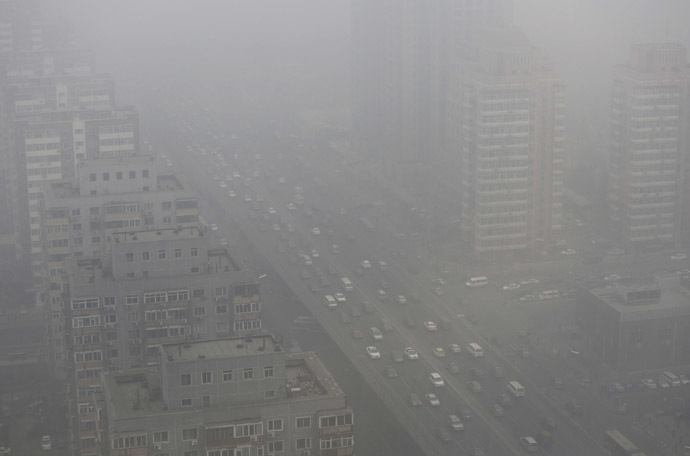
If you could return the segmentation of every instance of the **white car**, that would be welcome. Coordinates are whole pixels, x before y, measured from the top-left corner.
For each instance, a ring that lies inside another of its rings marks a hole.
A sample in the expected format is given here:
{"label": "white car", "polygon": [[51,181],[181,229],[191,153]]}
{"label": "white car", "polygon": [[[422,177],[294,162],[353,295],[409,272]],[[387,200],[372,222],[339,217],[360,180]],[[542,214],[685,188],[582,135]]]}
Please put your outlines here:
{"label": "white car", "polygon": [[321,233],[320,229],[321,228],[315,227],[311,229],[312,234],[316,235],[320,235]]}
{"label": "white car", "polygon": [[286,183],[286,179],[282,177],[278,179],[278,183],[280,184],[284,184]]}
{"label": "white car", "polygon": [[334,296],[337,302],[345,302],[346,300],[346,298],[344,294],[339,292],[337,293],[335,293]]}
{"label": "white car", "polygon": [[448,350],[453,353],[461,353],[462,351],[462,349],[460,345],[456,343],[452,343],[448,345]]}
{"label": "white car", "polygon": [[51,437],[48,435],[43,435],[41,441],[41,445],[43,450],[51,450],[52,448],[52,444]]}
{"label": "white car", "polygon": [[225,181],[221,181],[219,184],[219,187],[222,188],[226,188],[227,186],[226,182]]}
{"label": "white car", "polygon": [[369,269],[371,268],[371,264],[370,261],[366,260],[363,260],[361,263],[362,268],[365,269]]}
{"label": "white car", "polygon": [[244,196],[244,201],[248,203],[252,202],[252,200],[251,196],[247,194],[247,195]]}
{"label": "white car", "polygon": [[684,260],[686,259],[686,255],[683,253],[676,253],[670,256],[672,257],[669,257],[673,260]]}
{"label": "white car", "polygon": [[236,192],[232,190],[228,192],[228,196],[232,198],[235,198],[236,196]]}
{"label": "white car", "polygon": [[443,379],[440,374],[436,372],[432,372],[429,376],[429,379],[433,386],[438,388],[439,387],[444,387],[445,383]]}
{"label": "white car", "polygon": [[277,213],[275,209],[273,207],[269,207],[267,211],[268,211],[268,214],[273,215],[275,215]]}
{"label": "white car", "polygon": [[430,331],[436,331],[437,329],[437,325],[432,321],[425,321],[424,324],[425,328]]}
{"label": "white car", "polygon": [[419,359],[419,355],[417,351],[412,347],[406,347],[404,350],[405,356],[410,360],[415,360]]}
{"label": "white car", "polygon": [[451,428],[456,431],[461,431],[465,428],[460,418],[456,415],[453,414],[448,417]]}
{"label": "white car", "polygon": [[287,209],[291,211],[297,210],[296,209],[296,205],[293,203],[291,202],[287,204]]}
{"label": "white car", "polygon": [[211,230],[213,231],[217,231],[218,229],[218,228],[217,224],[213,223],[210,226]]}
{"label": "white car", "polygon": [[641,381],[641,382],[643,385],[649,389],[657,389],[657,385],[655,381],[654,380],[649,378],[646,378]]}
{"label": "white car", "polygon": [[573,249],[566,249],[559,252],[563,255],[575,255],[576,253],[577,252]]}
{"label": "white car", "polygon": [[612,282],[617,281],[621,279],[621,276],[617,274],[612,274],[604,276],[604,280],[607,281]]}
{"label": "white car", "polygon": [[403,295],[399,295],[397,298],[397,302],[400,304],[406,304],[407,302],[407,300],[405,296]]}
{"label": "white car", "polygon": [[311,252],[311,257],[315,259],[320,257],[319,253],[316,249],[312,249]]}
{"label": "white car", "polygon": [[539,279],[533,278],[520,282],[520,285],[527,285],[536,284],[540,282]]}
{"label": "white car", "polygon": [[386,262],[384,261],[378,261],[379,269],[383,271],[387,270],[388,266]]}
{"label": "white car", "polygon": [[671,388],[670,387],[671,385],[670,384],[665,378],[661,377],[656,380],[656,381],[659,386],[663,389]]}
{"label": "white car", "polygon": [[501,288],[505,291],[511,291],[516,290],[520,288],[520,284],[515,283],[511,283],[506,285],[505,285]]}
{"label": "white car", "polygon": [[368,355],[371,359],[380,359],[381,357],[379,350],[374,346],[369,346],[365,348]]}
{"label": "white car", "polygon": [[435,407],[440,406],[440,402],[436,395],[432,393],[428,393],[424,395],[426,396],[425,397],[430,406]]}
{"label": "white car", "polygon": [[11,448],[9,447],[0,446],[0,455],[10,455],[11,453]]}
{"label": "white car", "polygon": [[372,336],[374,340],[382,340],[383,338],[383,336],[380,330],[376,327],[371,327],[370,330]]}

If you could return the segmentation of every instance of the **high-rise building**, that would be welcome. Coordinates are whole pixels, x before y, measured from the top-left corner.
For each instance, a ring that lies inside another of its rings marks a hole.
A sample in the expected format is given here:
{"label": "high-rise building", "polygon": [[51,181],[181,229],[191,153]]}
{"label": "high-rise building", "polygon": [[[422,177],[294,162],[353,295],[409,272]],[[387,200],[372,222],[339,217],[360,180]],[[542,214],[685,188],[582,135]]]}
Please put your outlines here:
{"label": "high-rise building", "polygon": [[631,245],[649,244],[678,245],[683,237],[690,241],[690,225],[683,226],[683,222],[687,223],[690,200],[688,174],[689,121],[688,110],[689,71],[686,48],[679,44],[634,44],[629,61],[615,68],[612,99],[609,202],[611,219],[617,236]]}
{"label": "high-rise building", "polygon": [[0,53],[42,49],[44,45],[43,26],[40,4],[40,0],[0,0]]}
{"label": "high-rise building", "polygon": [[[110,234],[106,255],[74,257],[66,261],[67,282],[63,288],[65,333],[67,348],[67,376],[70,387],[70,409],[73,443],[82,455],[97,454],[83,440],[91,437],[95,430],[83,421],[92,421],[81,411],[92,401],[92,393],[100,390],[100,374],[157,364],[160,345],[178,342],[185,344],[192,341],[228,337],[252,337],[261,334],[261,303],[258,283],[252,272],[241,269],[227,249],[214,246],[203,228],[193,227],[180,228],[128,229]],[[126,216],[127,205],[120,206],[123,211],[110,212],[117,205],[105,205],[102,223]],[[180,403],[169,404],[171,411],[180,408]]]}
{"label": "high-rise building", "polygon": [[136,230],[158,228],[198,227],[199,221],[199,208],[195,194],[185,188],[173,175],[158,175],[154,160],[147,156],[138,156],[125,159],[103,159],[81,160],[78,165],[78,179],[53,182],[44,187],[44,201],[41,213],[42,238],[41,242],[42,252],[41,268],[36,278],[37,304],[46,308],[49,315],[47,333],[52,354],[52,364],[56,378],[64,378],[67,346],[65,339],[63,288],[67,282],[65,262],[73,257],[91,257],[107,254],[112,233],[129,229]]}
{"label": "high-rise building", "polygon": [[[264,455],[279,454],[290,456],[330,455],[349,456],[354,453],[353,410],[347,406],[347,398],[333,377],[314,353],[287,353],[271,335],[261,335],[250,338],[237,338],[167,344],[159,348],[159,360],[149,368],[105,373],[101,377],[102,393],[95,393],[82,407],[85,426],[92,430],[84,435],[81,446],[93,455],[164,454],[187,456]],[[101,445],[97,440],[98,431],[102,431]]]}
{"label": "high-rise building", "polygon": [[433,0],[421,2],[414,0],[355,0],[353,4],[352,36],[353,50],[353,144],[362,158],[375,160],[383,166],[388,175],[398,180],[404,180],[415,173],[417,165],[444,161],[443,150],[447,91],[451,75],[451,66],[456,46],[468,39],[473,26],[506,24],[512,22],[512,9],[510,0],[495,0],[476,2],[453,0]]}
{"label": "high-rise building", "polygon": [[551,245],[553,231],[561,227],[564,150],[564,89],[558,74],[545,63],[537,49],[530,45],[518,28],[502,27],[476,31],[472,44],[465,47],[461,58],[462,77],[454,81],[451,102],[455,107],[449,113],[449,126],[461,134],[455,146],[461,161],[462,203],[461,226],[464,239],[477,258],[502,258],[519,254],[537,254]]}

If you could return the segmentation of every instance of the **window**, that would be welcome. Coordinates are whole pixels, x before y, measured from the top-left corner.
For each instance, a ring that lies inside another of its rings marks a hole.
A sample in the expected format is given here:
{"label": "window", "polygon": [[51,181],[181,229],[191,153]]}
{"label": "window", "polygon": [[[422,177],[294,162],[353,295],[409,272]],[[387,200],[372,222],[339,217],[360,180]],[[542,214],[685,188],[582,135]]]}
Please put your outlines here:
{"label": "window", "polygon": [[198,257],[199,249],[197,248],[191,248],[190,251],[190,256],[193,257]]}
{"label": "window", "polygon": [[211,396],[209,395],[204,395],[206,396],[202,396],[202,406],[205,407],[210,407],[211,405]]}
{"label": "window", "polygon": [[80,209],[78,208],[74,209],[72,209],[72,216],[80,216]]}
{"label": "window", "polygon": [[249,380],[253,379],[253,368],[244,368],[243,371],[243,379],[245,380]]}
{"label": "window", "polygon": [[175,249],[174,252],[174,258],[182,258],[182,250],[180,249]]}
{"label": "window", "polygon": [[283,429],[283,420],[281,419],[275,419],[273,420],[268,420],[267,425],[267,430],[270,431],[282,431]]}
{"label": "window", "polygon": [[202,316],[206,315],[206,308],[202,306],[198,306],[200,307],[194,307],[193,310],[193,315],[196,316]]}
{"label": "window", "polygon": [[310,428],[311,426],[311,417],[297,417],[296,420],[296,428]]}
{"label": "window", "polygon": [[352,413],[334,416],[324,416],[320,417],[319,426],[321,428],[349,425],[353,425]]}
{"label": "window", "polygon": [[96,182],[97,178],[97,177],[96,173],[90,173],[89,176],[89,181],[92,182]]}
{"label": "window", "polygon": [[109,181],[110,177],[110,173],[106,172],[104,172],[102,176],[104,181]]}
{"label": "window", "polygon": [[299,450],[310,449],[311,447],[311,438],[305,437],[307,438],[300,438],[296,439],[296,449]]}
{"label": "window", "polygon": [[271,453],[283,452],[284,450],[283,441],[281,440],[279,441],[269,441],[268,444],[268,452]]}
{"label": "window", "polygon": [[189,428],[187,429],[183,429],[182,432],[182,439],[185,440],[191,440],[198,439],[198,432],[197,428]]}
{"label": "window", "polygon": [[199,267],[197,266],[195,266],[191,268],[190,271],[192,274],[196,274],[200,272]]}
{"label": "window", "polygon": [[320,440],[320,449],[324,450],[327,449],[339,448],[346,447],[350,447],[354,445],[354,440],[352,436],[347,436],[343,437],[325,438]]}
{"label": "window", "polygon": [[104,319],[105,323],[112,324],[117,323],[117,315],[115,314],[106,314],[105,316],[104,314]]}
{"label": "window", "polygon": [[200,299],[204,298],[205,294],[205,293],[204,289],[194,289],[192,292],[193,299],[194,298]]}
{"label": "window", "polygon": [[161,206],[163,210],[170,210],[172,207],[172,203],[168,201],[166,202],[162,202]]}
{"label": "window", "polygon": [[224,314],[228,312],[228,308],[226,304],[222,304],[224,305],[217,305],[216,308],[216,314]]}
{"label": "window", "polygon": [[275,390],[266,390],[268,391],[264,391],[264,398],[266,399],[270,399],[275,397]]}
{"label": "window", "polygon": [[122,180],[123,178],[123,174],[120,170],[120,172],[116,172],[116,180]]}
{"label": "window", "polygon": [[141,350],[139,346],[134,346],[129,348],[129,355],[132,356],[139,356],[141,352]]}
{"label": "window", "polygon": [[223,382],[230,382],[233,380],[232,375],[232,370],[226,370],[222,371],[222,376]]}
{"label": "window", "polygon": [[264,378],[270,378],[274,377],[274,367],[272,366],[265,366],[264,369]]}
{"label": "window", "polygon": [[156,443],[165,443],[169,442],[169,432],[167,431],[160,431],[158,432],[154,432],[153,435],[153,442]]}
{"label": "window", "polygon": [[212,372],[202,372],[201,381],[202,384],[208,384],[212,383]]}
{"label": "window", "polygon": [[188,386],[192,385],[192,377],[190,373],[184,373],[186,374],[181,374],[181,385],[184,386]]}
{"label": "window", "polygon": [[131,179],[135,179],[136,177],[136,171],[129,171],[129,178]]}
{"label": "window", "polygon": [[142,260],[145,261],[150,261],[150,252],[142,252]]}
{"label": "window", "polygon": [[160,260],[164,260],[166,257],[166,251],[164,250],[159,250],[158,253],[158,259]]}
{"label": "window", "polygon": [[145,169],[143,170],[142,171],[142,177],[144,178],[148,178],[149,176],[149,170]]}
{"label": "window", "polygon": [[193,403],[191,398],[183,398],[181,401],[181,406],[184,407],[192,407]]}

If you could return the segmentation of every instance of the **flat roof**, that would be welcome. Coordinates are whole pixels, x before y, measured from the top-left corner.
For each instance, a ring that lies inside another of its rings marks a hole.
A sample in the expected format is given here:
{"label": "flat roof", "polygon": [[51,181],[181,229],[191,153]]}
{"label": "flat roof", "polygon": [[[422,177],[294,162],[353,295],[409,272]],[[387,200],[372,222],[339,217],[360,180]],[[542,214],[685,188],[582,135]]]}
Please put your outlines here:
{"label": "flat roof", "polygon": [[[621,321],[635,321],[664,318],[670,318],[682,316],[690,316],[690,291],[682,286],[659,286],[654,279],[645,279],[625,283],[613,284],[608,286],[594,288],[589,291],[621,315]],[[631,302],[625,300],[625,296],[630,292],[638,292],[655,289],[660,289],[660,299],[656,300]]]}
{"label": "flat roof", "polygon": [[250,355],[254,356],[259,354],[277,352],[283,352],[282,348],[272,336],[267,334],[243,338],[229,338],[204,341],[184,342],[180,343],[166,344],[162,346],[163,353],[169,363],[174,362],[187,362],[200,359],[223,359]]}
{"label": "flat roof", "polygon": [[[185,409],[169,410],[163,400],[159,370],[157,366],[145,368],[132,369],[122,372],[102,372],[103,396],[113,413],[110,421],[133,419],[159,415],[203,413],[205,424],[227,420],[227,405],[221,405],[208,408],[196,407]],[[247,409],[247,416],[254,416],[258,407],[262,407],[284,403],[334,397],[345,397],[344,392],[314,352],[286,353],[286,372],[288,387],[287,396],[236,405],[234,409]],[[197,341],[192,344],[210,347],[209,343],[219,341]],[[238,339],[225,339],[236,344]],[[163,347],[174,347],[179,344],[170,344]],[[271,340],[273,336],[267,335]]]}

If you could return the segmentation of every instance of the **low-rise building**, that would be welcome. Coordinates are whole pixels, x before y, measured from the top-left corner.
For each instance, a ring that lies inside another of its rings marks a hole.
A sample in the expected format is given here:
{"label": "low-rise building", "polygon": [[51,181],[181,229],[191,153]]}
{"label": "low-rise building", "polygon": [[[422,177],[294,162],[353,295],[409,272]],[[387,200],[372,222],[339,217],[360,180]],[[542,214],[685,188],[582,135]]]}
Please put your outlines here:
{"label": "low-rise building", "polygon": [[287,353],[270,334],[248,338],[236,338],[167,344],[160,347],[158,365],[124,372],[106,372],[101,376],[102,394],[94,402],[94,408],[102,410],[98,426],[103,430],[103,447],[100,454],[208,456],[242,455],[253,456],[277,454],[303,456],[316,455],[331,456],[350,456],[354,451],[353,412],[348,406],[345,394],[314,353]]}

